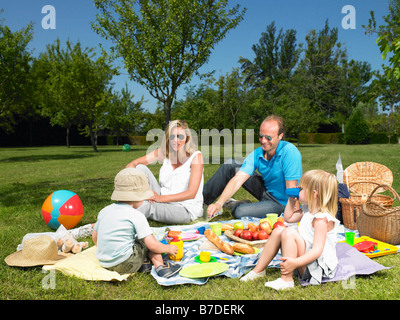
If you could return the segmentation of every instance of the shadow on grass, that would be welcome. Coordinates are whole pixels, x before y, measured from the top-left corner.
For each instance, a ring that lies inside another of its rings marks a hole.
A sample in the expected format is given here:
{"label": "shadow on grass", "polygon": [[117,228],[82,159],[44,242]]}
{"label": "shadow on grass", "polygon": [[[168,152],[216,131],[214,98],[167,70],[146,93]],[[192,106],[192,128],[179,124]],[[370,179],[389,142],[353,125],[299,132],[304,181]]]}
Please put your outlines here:
{"label": "shadow on grass", "polygon": [[95,156],[93,155],[95,154],[58,154],[56,155],[36,155],[28,156],[12,157],[0,160],[0,162],[6,163],[19,162],[35,162],[51,160],[62,160],[81,159]]}
{"label": "shadow on grass", "polygon": [[39,207],[41,208],[44,201],[52,192],[59,190],[69,190],[78,194],[84,206],[95,206],[100,203],[109,201],[113,187],[113,181],[106,178],[98,178],[96,179],[88,179],[75,181],[71,183],[65,184],[60,182],[48,181],[42,181],[34,183],[22,183],[18,182],[5,186],[0,186],[0,206],[4,208],[18,207],[23,205],[27,205],[32,208]]}

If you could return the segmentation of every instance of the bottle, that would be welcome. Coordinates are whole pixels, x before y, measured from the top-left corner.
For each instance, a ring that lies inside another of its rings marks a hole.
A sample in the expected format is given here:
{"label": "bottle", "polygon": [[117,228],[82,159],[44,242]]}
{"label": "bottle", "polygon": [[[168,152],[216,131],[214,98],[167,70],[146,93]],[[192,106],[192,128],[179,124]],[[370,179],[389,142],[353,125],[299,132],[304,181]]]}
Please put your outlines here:
{"label": "bottle", "polygon": [[170,255],[169,256],[170,259],[175,261],[179,261],[182,259],[183,255],[183,241],[181,241],[180,237],[174,237],[170,242],[170,244],[177,246],[178,250],[178,254],[177,252],[176,256]]}

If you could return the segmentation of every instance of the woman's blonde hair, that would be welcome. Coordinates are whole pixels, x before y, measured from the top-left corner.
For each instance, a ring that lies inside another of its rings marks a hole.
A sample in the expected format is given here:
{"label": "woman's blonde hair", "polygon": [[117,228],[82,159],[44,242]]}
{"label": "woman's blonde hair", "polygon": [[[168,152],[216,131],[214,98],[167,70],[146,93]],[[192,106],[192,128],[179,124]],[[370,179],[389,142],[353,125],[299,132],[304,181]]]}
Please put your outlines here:
{"label": "woman's blonde hair", "polygon": [[[308,191],[308,199],[309,208],[311,212],[319,209],[324,212],[328,212],[330,214],[335,218],[338,208],[338,186],[336,178],[332,173],[322,170],[317,169],[315,170],[311,170],[304,173],[299,182],[299,186],[304,189]],[[317,202],[318,208],[311,208],[313,203],[313,199],[314,189],[318,194]]]}
{"label": "woman's blonde hair", "polygon": [[169,158],[170,146],[170,142],[169,138],[172,130],[173,129],[177,127],[183,128],[186,136],[185,147],[185,152],[189,155],[197,151],[197,144],[195,143],[188,125],[186,121],[182,120],[172,120],[174,121],[170,121],[165,130],[165,133],[163,138],[162,149],[161,147],[163,154],[167,157],[165,158]]}

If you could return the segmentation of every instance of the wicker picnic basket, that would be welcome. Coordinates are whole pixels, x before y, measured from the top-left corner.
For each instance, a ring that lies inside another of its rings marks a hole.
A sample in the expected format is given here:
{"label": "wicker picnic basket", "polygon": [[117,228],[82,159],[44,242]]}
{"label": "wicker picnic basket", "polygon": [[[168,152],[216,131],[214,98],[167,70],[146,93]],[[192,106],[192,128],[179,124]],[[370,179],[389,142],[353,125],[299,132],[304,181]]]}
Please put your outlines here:
{"label": "wicker picnic basket", "polygon": [[357,226],[360,236],[368,236],[375,239],[394,245],[400,244],[400,206],[394,207],[386,207],[379,203],[375,202],[374,197],[374,193],[379,189],[383,187],[391,191],[392,195],[400,201],[400,198],[398,194],[391,186],[382,184],[376,187],[372,192],[365,203],[363,205],[360,215],[357,220]]}
{"label": "wicker picnic basket", "polygon": [[[393,176],[391,171],[386,166],[372,162],[359,162],[354,163],[344,170],[343,176],[343,180],[348,186],[350,193],[350,198],[341,198],[339,199],[342,209],[343,223],[345,227],[353,230],[357,229],[356,221],[361,212],[362,206],[367,200],[373,189],[380,185],[391,185],[393,181]],[[378,194],[373,195],[374,202],[383,205],[384,207],[389,208],[393,205],[394,199],[389,196]],[[385,188],[378,187],[377,192],[384,192]]]}
{"label": "wicker picnic basket", "polygon": [[[356,230],[358,225],[356,223],[362,209],[362,205],[366,202],[368,198],[368,194],[355,194],[351,193],[349,198],[339,198],[342,208],[342,212],[343,222],[344,226],[349,229]],[[389,196],[380,194],[374,194],[373,197],[374,202],[380,204],[386,208],[390,208],[394,203],[394,199]],[[358,182],[356,181],[349,185],[354,186],[360,184],[378,185],[378,189],[381,189],[380,184],[373,182]]]}
{"label": "wicker picnic basket", "polygon": [[[356,162],[351,165],[344,170],[343,175],[343,181],[348,187],[350,192],[360,195],[365,194],[369,195],[376,186],[376,183],[383,184],[391,186],[393,182],[393,175],[390,169],[383,165],[378,163],[372,162]],[[362,184],[356,184],[350,185],[354,182],[366,182]],[[381,188],[376,192],[381,193],[385,191],[385,190]]]}

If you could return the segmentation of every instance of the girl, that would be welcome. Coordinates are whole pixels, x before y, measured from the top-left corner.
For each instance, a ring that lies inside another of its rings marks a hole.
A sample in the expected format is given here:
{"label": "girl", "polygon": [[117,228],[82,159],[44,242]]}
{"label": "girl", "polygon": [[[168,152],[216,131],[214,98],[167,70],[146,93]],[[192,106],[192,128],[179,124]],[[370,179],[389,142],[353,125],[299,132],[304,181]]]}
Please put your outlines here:
{"label": "girl", "polygon": [[335,217],[337,210],[337,202],[338,194],[336,177],[331,173],[321,170],[312,170],[305,173],[301,178],[299,184],[300,189],[299,200],[303,208],[296,210],[294,198],[290,198],[285,208],[284,215],[285,221],[289,223],[299,222],[297,230],[289,227],[279,227],[274,230],[266,243],[256,267],[240,280],[244,281],[253,280],[265,275],[265,269],[281,248],[282,257],[280,266],[281,272],[281,277],[274,281],[266,282],[265,286],[278,290],[291,288],[294,286],[293,275],[295,274],[312,284],[320,284],[323,277],[332,278],[335,274],[338,261],[336,254],[336,228],[339,222]]}
{"label": "girl", "polygon": [[[147,218],[169,224],[185,224],[203,216],[203,197],[202,192],[204,179],[203,174],[203,159],[200,151],[198,151],[196,145],[193,141],[190,130],[186,122],[182,120],[174,120],[169,123],[165,131],[161,147],[148,154],[129,163],[127,167],[137,168],[145,173],[149,181],[150,186],[154,193],[154,196],[148,199],[138,208]],[[158,161],[163,163],[159,173],[159,183],[147,166]]]}

